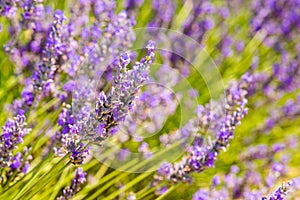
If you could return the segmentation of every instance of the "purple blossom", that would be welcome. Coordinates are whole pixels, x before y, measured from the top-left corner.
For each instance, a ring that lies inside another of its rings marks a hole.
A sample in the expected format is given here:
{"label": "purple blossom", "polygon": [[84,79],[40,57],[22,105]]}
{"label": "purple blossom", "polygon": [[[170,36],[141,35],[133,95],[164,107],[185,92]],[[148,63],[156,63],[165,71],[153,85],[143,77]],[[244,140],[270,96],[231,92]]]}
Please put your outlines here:
{"label": "purple blossom", "polygon": [[0,12],[0,16],[4,16],[11,17],[12,14],[16,11],[18,3],[18,1],[16,0],[8,1],[10,0],[5,0],[0,2],[1,3],[0,5],[1,7]]}
{"label": "purple blossom", "polygon": [[154,58],[154,44],[150,41],[146,47],[148,51],[147,55],[134,65],[131,70],[127,70],[126,67],[129,62],[129,55],[121,55],[118,68],[117,69],[117,75],[115,76],[113,84],[109,96],[102,92],[100,94],[96,104],[96,112],[97,118],[100,124],[104,125],[103,132],[100,137],[104,138],[109,136],[114,127],[120,122],[124,120],[128,112],[132,110],[134,98],[140,86],[148,79],[149,67],[152,62]]}
{"label": "purple blossom", "polygon": [[287,195],[289,192],[289,187],[293,184],[290,182],[285,183],[287,184],[283,183],[280,187],[267,197],[262,197],[262,200],[284,200]]}
{"label": "purple blossom", "polygon": [[[140,135],[139,132],[143,134],[145,132],[150,134],[154,133],[160,129],[163,125],[168,116],[174,113],[178,103],[175,98],[174,93],[168,89],[164,87],[165,83],[153,84],[152,80],[148,80],[149,84],[143,85],[143,92],[140,93],[133,106],[130,116],[126,117],[124,122],[119,125],[121,125],[120,129],[124,130],[136,140]],[[159,112],[163,109],[164,111],[163,113]],[[166,84],[172,84],[170,81]]]}
{"label": "purple blossom", "polygon": [[212,187],[214,187],[218,186],[221,182],[220,177],[216,175],[216,176],[213,177],[212,182]]}
{"label": "purple blossom", "polygon": [[86,174],[83,170],[82,168],[77,168],[76,171],[75,176],[72,181],[70,186],[67,187],[63,189],[61,196],[57,197],[58,200],[64,200],[71,199],[80,189],[82,184],[83,185],[86,181]]}
{"label": "purple blossom", "polygon": [[257,0],[253,2],[252,7],[253,17],[251,21],[251,25],[254,33],[262,30],[266,32],[267,36],[265,44],[268,44],[273,47],[279,49],[283,46],[284,43],[292,41],[299,33],[298,28],[300,24],[299,23],[300,16],[298,10],[299,12],[299,1],[295,0],[285,1],[265,1]]}
{"label": "purple blossom", "polygon": [[229,141],[233,136],[233,132],[236,126],[240,124],[241,119],[247,114],[247,110],[246,105],[247,101],[246,97],[247,93],[246,89],[251,82],[251,77],[249,77],[249,74],[245,74],[240,81],[232,84],[227,91],[227,94],[225,100],[225,114],[223,118],[215,136],[216,137],[214,141],[206,144],[200,143],[196,143],[191,147],[188,150],[189,155],[182,158],[179,162],[174,164],[170,171],[169,168],[170,173],[163,176],[166,180],[173,182],[186,181],[188,182],[191,181],[190,173],[195,172],[200,173],[209,167],[213,167],[215,161],[217,157],[221,151],[225,150],[229,143]]}
{"label": "purple blossom", "polygon": [[138,151],[143,154],[144,158],[148,159],[149,158],[152,156],[152,152],[150,151],[148,143],[144,142],[139,146]]}
{"label": "purple blossom", "polygon": [[125,1],[124,2],[124,3],[126,10],[133,10],[138,7],[139,7],[143,4],[144,0],[127,0]]}
{"label": "purple blossom", "polygon": [[88,85],[85,87],[81,87],[82,91],[78,91],[78,88],[73,88],[76,92],[73,99],[77,100],[78,107],[73,107],[73,113],[77,114],[73,116],[70,105],[63,109],[59,117],[58,123],[61,127],[61,131],[56,133],[55,141],[57,144],[54,150],[57,155],[64,155],[69,152],[70,161],[74,164],[82,164],[88,153],[88,149],[87,144],[82,143],[81,140],[86,140],[93,143],[101,143],[106,138],[116,133],[117,129],[116,125],[120,122],[124,120],[128,112],[132,109],[132,105],[139,88],[148,78],[149,67],[154,58],[154,47],[152,41],[146,47],[148,51],[147,55],[134,65],[129,71],[126,68],[130,61],[129,56],[124,54],[120,56],[117,68],[117,73],[114,77],[114,81],[109,95],[108,96],[103,92],[101,92],[96,102],[96,107],[94,112],[90,104],[93,100],[92,93],[87,91],[92,89],[89,80],[81,82]]}
{"label": "purple blossom", "polygon": [[18,144],[22,142],[23,142],[23,136],[29,133],[31,129],[25,128],[26,124],[25,119],[26,119],[24,115],[17,115],[14,119],[14,120],[10,119],[9,118],[3,127],[2,126],[3,131],[2,135],[0,137],[0,164],[1,168],[3,167],[10,166],[10,164],[13,168],[18,166],[18,156],[14,157],[13,156],[12,154],[14,149],[16,149]]}
{"label": "purple blossom", "polygon": [[[8,32],[13,38],[4,47],[5,52],[9,54],[12,62],[17,66],[16,75],[34,72],[19,83],[24,86],[20,99],[15,100],[12,106],[17,116],[14,120],[8,120],[3,127],[3,132],[0,137],[0,165],[3,170],[0,178],[1,184],[20,173],[26,173],[29,169],[28,152],[22,153],[14,151],[30,130],[25,127],[25,117],[30,109],[34,109],[42,98],[55,96],[61,100],[60,104],[48,109],[46,112],[62,108],[57,122],[59,129],[53,137],[49,148],[54,148],[56,155],[68,155],[71,162],[76,165],[82,165],[89,152],[90,143],[100,144],[107,138],[116,134],[121,123],[132,134],[121,140],[117,141],[119,145],[131,139],[142,142],[137,150],[147,158],[152,155],[149,145],[139,137],[134,138],[134,133],[138,133],[139,123],[147,124],[150,117],[153,122],[145,132],[157,130],[164,118],[174,113],[178,105],[174,100],[174,96],[169,92],[147,88],[140,89],[149,79],[149,69],[154,59],[155,46],[153,42],[146,44],[147,54],[138,62],[131,64],[137,55],[123,53],[132,46],[135,36],[132,28],[136,21],[124,11],[116,12],[118,3],[111,1],[81,0],[72,2],[69,22],[65,23],[66,19],[62,11],[53,12],[51,8],[44,8],[41,0],[2,0],[0,4],[0,16],[5,16],[9,22]],[[174,164],[163,162],[154,177],[160,182],[165,180],[169,184],[192,181],[192,172],[201,173],[208,168],[214,167],[217,159],[221,152],[227,149],[236,129],[247,114],[248,94],[260,96],[254,107],[280,100],[278,109],[271,108],[267,111],[269,116],[263,124],[254,131],[253,138],[260,136],[256,132],[269,132],[274,127],[296,118],[300,112],[300,96],[296,99],[289,99],[285,102],[287,93],[299,91],[299,66],[300,44],[285,43],[297,40],[299,33],[299,0],[281,1],[270,0],[266,1],[256,0],[253,3],[253,17],[251,24],[253,30],[258,36],[267,33],[263,44],[271,46],[276,53],[280,53],[281,62],[275,62],[271,70],[254,75],[254,82],[251,76],[245,75],[237,82],[230,84],[224,96],[219,102],[211,101],[205,105],[199,105],[196,111],[196,117],[190,119],[185,125],[160,136],[161,146],[166,147],[175,142],[183,140],[182,144],[188,154]],[[211,183],[196,192],[192,199],[258,199],[264,194],[289,172],[287,165],[290,160],[288,156],[280,157],[274,155],[289,148],[297,148],[297,139],[266,145],[251,146],[240,153],[238,163],[225,163],[232,166],[225,172],[218,171]],[[205,34],[215,26],[225,27],[226,23],[222,22],[230,15],[228,7],[215,7],[209,0],[179,2],[178,12],[185,15],[186,9],[192,8],[191,13],[185,20],[182,25],[175,20],[174,15],[177,10],[177,4],[169,0],[153,2],[153,19],[148,25],[168,28],[176,27],[201,44],[206,42]],[[179,70],[186,76],[190,75],[189,64],[183,58],[192,57],[194,45],[169,35],[172,39],[172,47],[176,53],[162,53],[162,60]],[[221,61],[233,54],[233,48],[239,55],[245,48],[244,41],[238,41],[230,36],[229,31],[222,31],[220,45]],[[80,189],[81,185],[86,182],[86,173],[79,167],[70,186],[63,189],[58,199],[71,199]],[[282,199],[293,189],[299,189],[299,180],[295,179],[280,187],[264,199]],[[158,72],[158,79],[171,88],[179,82],[179,76],[173,75],[165,64]],[[126,10],[132,14],[144,1],[125,0]],[[167,191],[167,187],[161,186],[155,194],[161,195]],[[129,153],[127,149],[118,155],[124,161]],[[216,31],[212,39],[208,38],[208,42],[214,42],[220,32]],[[187,94],[196,98],[199,94],[191,89]],[[129,112],[140,120],[126,119]],[[126,199],[136,199],[135,193],[130,193]],[[95,80],[100,74],[104,76],[98,84]],[[27,36],[25,41],[16,39],[21,35]],[[156,113],[149,117],[146,109]],[[254,63],[250,71],[259,69]],[[118,197],[123,199],[128,194],[124,193]],[[194,139],[192,145],[187,142],[190,138]],[[260,174],[259,168],[267,169]],[[228,63],[234,62],[234,59],[227,59]],[[252,88],[255,81],[256,91]],[[286,47],[293,50],[287,52]],[[267,97],[265,103],[263,97]]]}
{"label": "purple blossom", "polygon": [[207,192],[203,190],[199,190],[194,194],[193,199],[194,200],[205,200],[209,198],[209,196],[208,192]]}
{"label": "purple blossom", "polygon": [[80,142],[81,139],[78,128],[75,123],[74,117],[72,114],[70,105],[65,105],[65,106],[59,116],[58,123],[58,124],[61,128],[61,130],[57,132],[56,132],[55,136],[53,140],[55,146],[54,150],[56,155],[61,156],[66,155],[64,154],[69,153],[69,157],[72,163],[76,165],[81,165],[88,154],[88,149],[85,144]]}
{"label": "purple blossom", "polygon": [[38,65],[38,69],[37,70],[32,77],[34,81],[34,88],[38,91],[46,94],[51,91],[51,85],[54,81],[54,77],[58,69],[56,68],[59,66],[58,61],[60,55],[62,55],[65,50],[65,46],[62,42],[62,36],[63,22],[66,18],[64,17],[63,12],[58,10],[54,14],[54,21],[52,25],[51,30],[49,34],[45,45],[45,49],[42,52],[43,56],[42,58],[42,62]]}
{"label": "purple blossom", "polygon": [[29,170],[30,166],[28,161],[26,161],[22,169],[22,173],[26,174]]}
{"label": "purple blossom", "polygon": [[21,165],[22,160],[21,159],[21,154],[19,151],[13,158],[13,160],[11,164],[10,165],[11,170],[17,170]]}
{"label": "purple blossom", "polygon": [[243,41],[239,41],[237,42],[235,47],[237,52],[240,53],[244,50],[245,45]]}
{"label": "purple blossom", "polygon": [[176,5],[174,2],[175,1],[166,0],[162,0],[164,1],[153,1],[153,8],[155,12],[155,17],[153,17],[153,20],[147,25],[150,27],[168,27],[168,24],[171,23],[172,18],[175,11]]}
{"label": "purple blossom", "polygon": [[[238,161],[239,166],[231,165],[230,171],[224,174],[220,172],[212,179],[210,187],[203,187],[198,190],[205,191],[208,199],[222,196],[227,199],[250,199],[248,200],[260,199],[263,194],[276,184],[277,181],[286,176],[288,171],[287,166],[288,159],[284,156],[277,160],[277,154],[290,149],[289,140],[286,140],[285,148],[281,147],[277,148],[281,144],[271,145],[262,145],[252,146],[244,151],[241,155]],[[281,198],[285,197],[286,193],[280,189],[274,193],[272,197],[265,197],[266,199]],[[295,190],[300,187],[295,185]],[[263,167],[265,171],[259,171]],[[258,157],[253,155],[259,153]],[[195,196],[198,195],[196,191]],[[263,151],[260,154],[259,151]],[[251,152],[249,153],[250,148]]]}
{"label": "purple blossom", "polygon": [[227,57],[231,56],[232,52],[232,49],[231,48],[233,43],[233,39],[229,36],[227,36],[223,38],[221,42],[221,49],[222,55],[225,57]]}

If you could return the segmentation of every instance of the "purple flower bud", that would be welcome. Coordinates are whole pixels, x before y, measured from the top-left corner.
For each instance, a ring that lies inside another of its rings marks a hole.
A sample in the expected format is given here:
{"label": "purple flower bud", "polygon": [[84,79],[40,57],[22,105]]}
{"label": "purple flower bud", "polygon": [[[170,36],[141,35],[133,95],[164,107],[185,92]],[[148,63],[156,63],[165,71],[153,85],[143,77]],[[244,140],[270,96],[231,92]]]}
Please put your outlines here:
{"label": "purple flower bud", "polygon": [[130,60],[131,62],[130,57],[128,53],[124,53],[124,54],[120,56],[120,61],[122,66],[127,66],[130,62]]}
{"label": "purple flower bud", "polygon": [[208,192],[201,190],[199,190],[194,194],[193,199],[194,200],[206,200],[210,198]]}
{"label": "purple flower bud", "polygon": [[236,50],[239,54],[240,53],[243,51],[244,47],[245,46],[243,41],[240,41],[236,43]]}
{"label": "purple flower bud", "polygon": [[68,92],[72,92],[74,90],[75,86],[75,81],[71,80],[67,82],[63,87],[64,90]]}
{"label": "purple flower bud", "polygon": [[21,154],[19,151],[14,157],[12,163],[10,165],[11,170],[17,170],[21,165],[22,160],[21,159]]}
{"label": "purple flower bud", "polygon": [[26,174],[29,170],[30,166],[28,161],[26,161],[22,169],[22,173]]}
{"label": "purple flower bud", "polygon": [[229,17],[230,13],[227,7],[222,7],[220,8],[219,8],[218,12],[219,10],[219,12],[223,19],[224,18],[225,19]]}
{"label": "purple flower bud", "polygon": [[81,185],[85,183],[86,181],[86,173],[82,171],[84,170],[81,168],[77,168],[76,170],[75,177],[74,177],[70,186],[63,189],[62,195],[57,198],[58,200],[71,199],[80,189]]}
{"label": "purple flower bud", "polygon": [[212,182],[212,187],[214,187],[218,186],[221,182],[220,177],[217,175],[213,177]]}

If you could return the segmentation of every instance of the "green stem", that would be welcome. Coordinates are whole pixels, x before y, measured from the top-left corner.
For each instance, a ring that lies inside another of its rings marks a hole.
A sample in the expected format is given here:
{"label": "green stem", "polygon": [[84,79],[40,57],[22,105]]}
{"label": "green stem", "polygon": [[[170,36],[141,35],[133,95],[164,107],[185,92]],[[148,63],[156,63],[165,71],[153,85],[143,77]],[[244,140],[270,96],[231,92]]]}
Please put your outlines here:
{"label": "green stem", "polygon": [[[145,172],[143,173],[130,182],[125,184],[121,189],[117,190],[102,200],[110,200],[116,198],[120,193],[124,192],[128,189],[135,185],[147,177],[147,176],[152,175],[152,172]],[[153,167],[152,169],[154,169]]]}
{"label": "green stem", "polygon": [[[61,169],[61,165],[63,165],[63,167],[65,167],[69,164],[64,164],[65,160],[66,160],[68,155],[67,154],[64,158],[60,159],[58,163],[54,164],[54,166],[49,170],[45,170],[48,171],[46,174],[42,175],[42,177],[40,178],[36,178],[43,172],[40,172],[41,170],[38,171],[41,173],[36,173],[33,178],[30,179],[29,182],[26,183],[21,190],[14,198],[15,199],[20,199],[26,193],[32,189],[38,184],[42,185],[43,181],[50,176],[50,177],[54,178],[56,177],[52,175],[55,174],[55,175],[59,174],[55,172],[62,170]],[[46,166],[42,167],[44,168],[48,167],[46,163]],[[59,167],[60,167],[59,170],[55,169]],[[49,163],[48,165],[50,165]]]}
{"label": "green stem", "polygon": [[[53,190],[50,189],[49,192],[51,192],[51,195],[49,199],[55,199],[55,198],[61,189],[61,187],[63,184],[67,175],[68,171],[69,170],[65,170],[60,177],[58,183],[56,183]],[[46,199],[48,197],[48,193],[47,195],[42,195],[44,196],[39,197],[39,199]]]}
{"label": "green stem", "polygon": [[[131,161],[118,170],[116,170],[111,173],[107,175],[102,179],[94,186],[90,188],[87,187],[80,191],[78,198],[74,198],[76,199],[80,199],[84,198],[82,196],[87,194],[87,193],[93,189],[97,188],[107,181],[111,180],[113,178],[122,172],[121,170],[125,170],[136,164],[139,161],[136,159]],[[107,189],[107,185],[111,185],[111,183],[115,180],[113,180],[111,181],[103,187],[100,188],[102,189],[97,190],[97,192],[92,195],[96,197],[97,197],[100,193],[106,189]],[[120,175],[123,176],[125,175]]]}
{"label": "green stem", "polygon": [[136,194],[137,199],[142,199],[149,194],[153,192],[158,188],[164,184],[165,183],[161,183],[157,185],[152,187],[149,185],[143,189],[141,190],[137,193]]}
{"label": "green stem", "polygon": [[[54,177],[52,173],[50,177],[47,177],[46,181],[42,181],[42,183],[39,183],[39,182],[34,185],[31,190],[26,192],[22,197],[22,199],[24,198],[26,200],[31,200],[33,196],[34,196],[39,192],[48,184],[60,174],[69,166],[70,162],[69,162],[66,164],[53,174],[55,174],[55,176]],[[38,187],[35,187],[36,186]]]}

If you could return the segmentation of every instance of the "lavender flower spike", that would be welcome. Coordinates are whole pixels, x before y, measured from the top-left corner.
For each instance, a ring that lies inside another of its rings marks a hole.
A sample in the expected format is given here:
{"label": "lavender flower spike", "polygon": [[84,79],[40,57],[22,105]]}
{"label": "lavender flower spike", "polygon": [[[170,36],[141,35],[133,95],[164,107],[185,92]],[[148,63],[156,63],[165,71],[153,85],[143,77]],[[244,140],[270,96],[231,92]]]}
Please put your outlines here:
{"label": "lavender flower spike", "polygon": [[57,72],[59,56],[62,55],[65,50],[65,47],[62,41],[62,31],[64,27],[62,22],[66,19],[63,12],[59,10],[57,10],[54,14],[54,21],[52,25],[50,33],[49,33],[45,48],[43,51],[42,63],[38,66],[38,70],[34,73],[33,77],[34,83],[34,88],[39,91],[44,92],[46,93],[50,91],[50,86],[51,84],[54,80],[54,76]]}
{"label": "lavender flower spike", "polygon": [[[96,103],[96,107],[95,111],[97,122],[93,123],[92,122],[86,123],[89,127],[84,127],[84,129],[87,134],[84,133],[84,135],[89,137],[87,139],[94,142],[97,141],[102,141],[106,138],[115,133],[116,129],[116,125],[120,122],[124,120],[128,112],[132,109],[134,102],[135,96],[139,89],[146,80],[148,80],[149,75],[149,68],[154,59],[155,54],[154,52],[155,46],[153,42],[149,41],[146,47],[148,51],[146,56],[141,59],[140,62],[136,62],[130,70],[127,69],[127,66],[130,62],[130,56],[126,53],[120,56],[120,57],[117,69],[117,73],[113,81],[111,91],[107,96],[104,92],[101,92],[98,99]],[[98,133],[94,136],[90,134],[91,130],[89,131],[90,127],[90,123],[98,125],[93,129]]]}
{"label": "lavender flower spike", "polygon": [[165,179],[174,183],[181,181],[186,182],[190,182],[191,178],[190,173],[195,172],[200,173],[206,169],[214,166],[214,163],[221,151],[225,151],[229,143],[230,139],[232,139],[236,126],[240,125],[241,121],[247,113],[247,109],[246,107],[247,101],[246,97],[248,93],[247,89],[252,80],[251,76],[249,74],[245,74],[239,82],[234,82],[227,91],[227,94],[224,100],[225,116],[220,122],[219,128],[216,133],[216,137],[213,142],[208,142],[196,143],[188,149],[189,155],[182,158],[182,160],[174,164],[175,165],[163,163],[158,171],[158,175]]}
{"label": "lavender flower spike", "polygon": [[299,177],[297,178],[292,179],[294,180],[289,181],[286,183],[284,183],[271,194],[268,196],[262,197],[262,200],[284,200],[287,196],[292,190],[296,190],[300,189],[300,179]]}
{"label": "lavender flower spike", "polygon": [[73,196],[80,190],[80,186],[84,183],[86,182],[86,174],[87,173],[83,172],[82,168],[77,168],[74,179],[72,181],[71,185],[63,190],[63,194],[59,197],[58,196],[57,200],[63,200],[72,199]]}
{"label": "lavender flower spike", "polygon": [[23,136],[29,133],[30,129],[23,127],[26,125],[25,121],[26,117],[22,114],[18,114],[14,119],[14,120],[10,119],[6,122],[4,126],[2,127],[3,131],[2,135],[0,137],[0,167],[3,168],[11,165],[13,161],[13,155],[12,153],[19,143],[23,142]]}
{"label": "lavender flower spike", "polygon": [[66,106],[69,108],[64,108],[59,120],[59,124],[62,128],[61,131],[57,132],[56,137],[57,141],[60,141],[59,147],[55,147],[54,150],[56,155],[64,155],[68,152],[71,162],[76,165],[82,165],[88,153],[88,145],[80,141],[87,141],[96,144],[101,144],[101,142],[117,131],[116,126],[120,121],[124,120],[127,114],[132,108],[136,94],[141,86],[148,78],[149,68],[154,58],[154,46],[153,42],[149,42],[146,48],[148,51],[147,55],[138,62],[129,70],[126,68],[130,61],[129,55],[125,53],[120,58],[117,67],[117,71],[112,84],[112,88],[109,94],[107,95],[103,92],[101,92],[96,102],[95,112],[91,112],[84,123],[79,123],[76,121],[71,113],[71,106]]}

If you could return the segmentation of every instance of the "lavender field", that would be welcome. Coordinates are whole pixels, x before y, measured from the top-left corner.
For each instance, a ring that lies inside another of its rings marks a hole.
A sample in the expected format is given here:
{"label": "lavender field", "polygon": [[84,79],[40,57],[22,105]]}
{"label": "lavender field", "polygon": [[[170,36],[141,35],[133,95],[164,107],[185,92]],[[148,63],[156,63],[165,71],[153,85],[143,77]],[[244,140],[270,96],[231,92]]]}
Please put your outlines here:
{"label": "lavender field", "polygon": [[65,200],[69,199],[130,200],[228,200],[234,199],[249,200],[269,200],[300,199],[300,46],[300,0],[85,0],[0,0],[0,125],[2,129],[0,133],[0,200]]}

